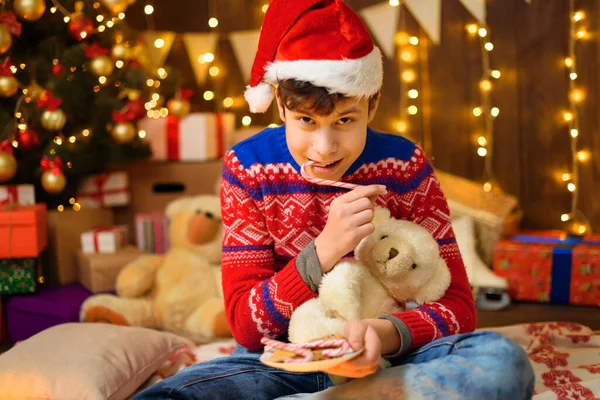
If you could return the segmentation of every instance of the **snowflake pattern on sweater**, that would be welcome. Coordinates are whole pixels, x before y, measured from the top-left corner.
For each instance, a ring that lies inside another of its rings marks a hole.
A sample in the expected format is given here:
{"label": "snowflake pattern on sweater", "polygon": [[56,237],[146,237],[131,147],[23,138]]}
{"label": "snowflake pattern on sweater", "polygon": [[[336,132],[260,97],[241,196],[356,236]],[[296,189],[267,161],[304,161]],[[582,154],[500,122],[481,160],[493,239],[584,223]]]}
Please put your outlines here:
{"label": "snowflake pattern on sweater", "polygon": [[[222,268],[223,286],[227,316],[235,338],[241,345],[251,350],[261,349],[260,339],[264,336],[277,337],[286,333],[291,313],[304,302],[316,296],[300,277],[295,265],[296,257],[323,229],[327,220],[328,210],[332,200],[344,193],[345,189],[315,185],[304,180],[300,174],[300,168],[289,152],[285,139],[285,126],[269,128],[235,146],[225,154],[221,192],[222,213],[224,226]],[[342,181],[363,185],[384,184],[388,193],[378,198],[377,205],[388,208],[393,217],[410,220],[426,228],[439,243],[441,255],[447,263],[452,275],[451,285],[444,297],[437,302],[396,314],[408,327],[412,335],[412,350],[441,337],[454,334],[473,331],[475,327],[474,302],[464,267],[453,232],[447,203],[433,170],[421,148],[406,139],[398,136],[380,133],[368,129],[365,149],[356,161],[343,176]]]}

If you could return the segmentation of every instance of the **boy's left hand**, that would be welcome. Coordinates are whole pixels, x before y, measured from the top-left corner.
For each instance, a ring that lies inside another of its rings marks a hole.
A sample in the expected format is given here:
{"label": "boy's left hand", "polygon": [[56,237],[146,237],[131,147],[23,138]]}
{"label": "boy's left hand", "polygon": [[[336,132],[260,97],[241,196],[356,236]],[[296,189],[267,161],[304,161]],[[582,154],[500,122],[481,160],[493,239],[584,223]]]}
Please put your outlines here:
{"label": "boy's left hand", "polygon": [[363,320],[351,320],[346,323],[345,330],[345,336],[349,342],[352,348],[356,351],[364,348],[364,352],[357,357],[325,371],[330,374],[352,378],[361,378],[376,372],[381,358],[381,340],[373,327]]}

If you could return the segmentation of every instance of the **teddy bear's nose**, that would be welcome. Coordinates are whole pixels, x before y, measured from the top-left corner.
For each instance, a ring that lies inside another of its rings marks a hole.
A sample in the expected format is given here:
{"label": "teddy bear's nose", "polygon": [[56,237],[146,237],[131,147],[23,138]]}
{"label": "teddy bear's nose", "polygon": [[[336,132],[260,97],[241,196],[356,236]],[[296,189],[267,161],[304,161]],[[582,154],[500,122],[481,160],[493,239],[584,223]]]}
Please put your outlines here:
{"label": "teddy bear's nose", "polygon": [[390,260],[394,258],[399,254],[398,250],[394,248],[390,248],[388,258],[388,260]]}

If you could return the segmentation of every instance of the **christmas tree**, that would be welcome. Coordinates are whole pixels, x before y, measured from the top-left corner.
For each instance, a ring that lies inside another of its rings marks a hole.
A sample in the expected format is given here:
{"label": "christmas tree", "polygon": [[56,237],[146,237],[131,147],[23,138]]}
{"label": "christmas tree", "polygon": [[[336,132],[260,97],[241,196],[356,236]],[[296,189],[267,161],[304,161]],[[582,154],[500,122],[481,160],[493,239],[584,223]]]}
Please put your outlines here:
{"label": "christmas tree", "polygon": [[138,33],[128,27],[125,20],[127,7],[136,0],[102,0],[98,2],[66,0],[0,0],[2,10],[0,14],[0,183],[16,184],[27,183],[36,185],[36,200],[46,202],[50,207],[67,203],[75,195],[77,186],[83,177],[104,171],[109,163],[129,162],[150,156],[150,151],[135,123],[148,112],[167,111],[161,106],[165,95],[173,97],[177,75],[151,63],[147,56]]}

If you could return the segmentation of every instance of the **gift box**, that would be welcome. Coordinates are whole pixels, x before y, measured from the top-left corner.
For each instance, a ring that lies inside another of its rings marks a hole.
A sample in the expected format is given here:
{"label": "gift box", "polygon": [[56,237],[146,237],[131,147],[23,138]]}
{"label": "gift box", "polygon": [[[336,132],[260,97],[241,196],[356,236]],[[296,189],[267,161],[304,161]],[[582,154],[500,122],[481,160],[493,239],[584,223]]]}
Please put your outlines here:
{"label": "gift box", "polygon": [[600,257],[596,257],[600,252],[600,241],[589,238],[569,237],[563,233],[555,231],[533,232],[517,235],[509,239],[498,242],[494,249],[493,266],[495,274],[507,278],[509,286],[508,293],[514,299],[547,303],[589,305],[600,305]]}
{"label": "gift box", "polygon": [[77,254],[81,247],[81,234],[101,226],[112,226],[114,222],[114,213],[112,209],[99,208],[95,209],[91,208],[87,209],[83,208],[79,211],[67,210],[60,212],[54,209],[48,213],[48,224],[49,238],[48,251],[43,254],[46,280],[51,285],[63,285],[77,281]]}
{"label": "gift box", "polygon": [[119,273],[125,266],[139,257],[142,253],[134,246],[127,246],[112,254],[87,254],[83,252],[78,252],[79,281],[83,286],[93,293],[109,292],[114,291],[117,277]]}
{"label": "gift box", "polygon": [[32,295],[8,297],[6,305],[8,336],[9,340],[15,343],[28,338],[50,327],[67,322],[78,322],[81,304],[92,294],[80,284],[71,284],[55,288],[44,288]]}
{"label": "gift box", "polygon": [[0,294],[16,294],[33,293],[36,289],[38,280],[43,281],[39,259],[33,258],[26,258],[22,259],[0,259]]}
{"label": "gift box", "polygon": [[0,207],[0,258],[34,258],[39,256],[42,251],[47,247],[48,242],[47,219],[47,212],[45,204],[39,203],[32,206],[8,206]]}
{"label": "gift box", "polygon": [[116,253],[121,248],[126,245],[127,241],[126,227],[122,226],[113,226],[111,227],[101,227],[81,234],[81,248],[83,252],[88,254],[97,253]]}
{"label": "gift box", "polygon": [[163,212],[155,212],[153,213],[141,213],[136,215],[136,240],[138,248],[144,252],[158,254],[163,254],[169,249],[169,241],[168,218]]}
{"label": "gift box", "polygon": [[21,185],[4,185],[0,186],[0,206],[11,205],[31,206],[35,205],[35,190],[33,185],[27,184]]}
{"label": "gift box", "polygon": [[127,173],[120,171],[100,174],[89,176],[82,181],[77,191],[77,200],[83,208],[117,207],[127,205],[130,201],[129,179]]}
{"label": "gift box", "polygon": [[155,119],[146,117],[138,123],[138,127],[146,132],[146,140],[150,143],[154,160],[197,161],[209,160],[221,158],[232,143],[232,139],[235,128],[235,115],[231,113],[192,113],[181,119],[171,117]]}

